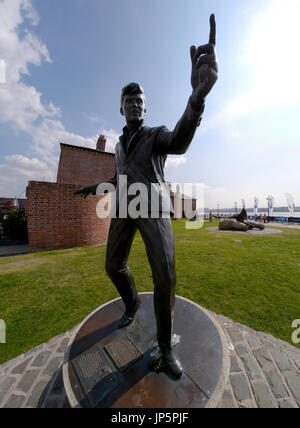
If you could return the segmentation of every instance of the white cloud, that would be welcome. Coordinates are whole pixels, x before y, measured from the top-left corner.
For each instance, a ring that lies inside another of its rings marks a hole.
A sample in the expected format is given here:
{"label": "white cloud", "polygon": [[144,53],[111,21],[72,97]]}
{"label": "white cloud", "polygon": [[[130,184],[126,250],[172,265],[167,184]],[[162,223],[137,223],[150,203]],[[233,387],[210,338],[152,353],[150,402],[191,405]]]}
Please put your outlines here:
{"label": "white cloud", "polygon": [[165,166],[167,168],[176,168],[181,165],[185,164],[187,161],[186,157],[182,156],[178,156],[174,157],[168,157]]}
{"label": "white cloud", "polygon": [[0,84],[5,84],[6,82],[6,64],[4,60],[2,59],[0,59]]}
{"label": "white cloud", "polygon": [[[41,101],[42,95],[38,89],[22,82],[22,76],[29,73],[29,65],[41,66],[44,61],[51,63],[50,54],[45,44],[39,39],[35,33],[27,28],[21,34],[19,30],[21,24],[36,26],[39,22],[39,17],[30,0],[0,0],[0,58],[5,62],[6,70],[6,86],[0,86],[0,123],[7,123],[17,132],[21,131],[30,135],[32,142],[31,148],[38,158],[28,159],[19,154],[6,157],[6,164],[0,165],[0,181],[10,186],[0,187],[1,192],[7,194],[11,192],[14,196],[18,188],[22,189],[26,180],[39,179],[44,176],[55,180],[59,154],[59,142],[88,147],[95,148],[98,136],[84,137],[66,130],[60,119],[60,109],[51,102],[47,104]],[[113,129],[101,131],[107,138],[107,150],[113,152],[119,136]],[[41,171],[37,170],[38,166],[42,166]]]}
{"label": "white cloud", "polygon": [[55,181],[56,171],[52,169],[44,162],[36,158],[31,158],[31,159],[19,154],[16,154],[5,157],[6,163],[4,164],[0,164],[0,191],[2,196],[13,197],[17,196],[26,189],[27,183],[29,180],[46,181]]}
{"label": "white cloud", "polygon": [[299,23],[300,5],[299,0],[289,0],[288,7],[286,1],[282,0],[278,0],[273,2],[271,6],[257,18],[251,33],[244,57],[244,65],[252,70],[253,78],[252,85],[248,91],[232,100],[225,110],[229,116],[240,116],[251,111],[264,107],[275,107],[284,104],[300,100],[300,82],[298,78],[300,71],[300,57],[298,53],[298,48],[300,33]]}
{"label": "white cloud", "polygon": [[15,154],[13,155],[9,155],[4,158],[8,161],[7,165],[14,168],[19,168],[23,170],[41,172],[41,171],[45,171],[46,166],[45,162],[40,161],[39,159],[33,158],[31,159],[19,154]]}

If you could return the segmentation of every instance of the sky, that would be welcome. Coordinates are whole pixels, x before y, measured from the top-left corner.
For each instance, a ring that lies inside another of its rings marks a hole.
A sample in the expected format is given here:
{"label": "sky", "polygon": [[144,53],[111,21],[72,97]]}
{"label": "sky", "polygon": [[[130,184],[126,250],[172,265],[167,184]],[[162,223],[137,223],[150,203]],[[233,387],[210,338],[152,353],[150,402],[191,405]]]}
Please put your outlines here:
{"label": "sky", "polygon": [[184,111],[191,92],[190,78],[191,66],[189,46],[208,43],[210,14],[215,12],[217,27],[217,51],[219,66],[219,79],[207,99],[202,122],[187,153],[180,156],[169,156],[165,171],[165,179],[174,183],[205,183],[205,206],[211,209],[240,206],[244,198],[247,207],[253,207],[254,197],[258,198],[260,207],[267,206],[266,197],[271,194],[275,200],[274,206],[287,205],[285,193],[291,194],[296,206],[300,206],[300,154],[299,133],[300,81],[299,26],[300,0],[54,0],[0,0],[0,197],[23,197],[29,180],[55,181],[60,151],[59,142],[94,148],[99,134],[103,133],[107,139],[107,150],[113,152],[124,127],[124,119],[120,114],[120,93],[123,86],[132,81],[140,82],[145,91],[147,107],[146,125],[151,126],[165,125],[172,131]]}

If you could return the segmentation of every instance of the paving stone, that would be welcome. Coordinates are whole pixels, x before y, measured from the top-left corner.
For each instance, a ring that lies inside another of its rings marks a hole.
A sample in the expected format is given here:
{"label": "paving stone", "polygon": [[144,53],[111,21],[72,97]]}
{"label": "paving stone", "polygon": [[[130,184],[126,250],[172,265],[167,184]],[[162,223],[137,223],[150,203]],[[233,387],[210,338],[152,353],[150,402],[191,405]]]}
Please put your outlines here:
{"label": "paving stone", "polygon": [[283,351],[286,356],[292,360],[295,361],[299,360],[300,362],[300,349],[298,353],[297,350],[293,351],[292,350],[284,349]]}
{"label": "paving stone", "polygon": [[273,350],[274,351],[270,351],[270,353],[275,361],[275,362],[281,371],[291,370],[293,368],[291,363],[290,362],[287,358],[281,351]]}
{"label": "paving stone", "polygon": [[24,358],[27,358],[25,357],[30,356],[34,354],[36,355],[37,353],[38,352],[43,350],[45,345],[46,344],[42,344],[30,350],[23,354]]}
{"label": "paving stone", "polygon": [[267,379],[272,391],[276,399],[284,398],[289,396],[288,392],[284,384],[281,376],[278,371],[275,369],[269,372],[265,372],[265,375]]}
{"label": "paving stone", "polygon": [[229,326],[232,326],[233,325],[233,321],[226,317],[222,315],[218,314],[212,313],[214,317],[218,319],[219,322]]}
{"label": "paving stone", "polygon": [[26,371],[25,370],[29,363],[32,359],[32,357],[31,357],[27,359],[20,364],[15,367],[11,372],[13,374],[22,374]]}
{"label": "paving stone", "polygon": [[39,375],[39,371],[37,370],[28,370],[23,377],[17,386],[17,389],[22,392],[27,393],[36,380],[38,375]]}
{"label": "paving stone", "polygon": [[0,403],[7,399],[7,395],[8,395],[13,385],[15,384],[16,380],[14,377],[6,377],[0,384]]}
{"label": "paving stone", "polygon": [[259,408],[276,408],[278,407],[274,400],[270,391],[266,384],[262,382],[258,383],[253,383],[252,385],[256,401]]}
{"label": "paving stone", "polygon": [[231,328],[227,328],[227,331],[233,343],[234,344],[239,342],[243,342],[244,340],[244,339],[239,329],[238,329],[234,327],[229,327]]}
{"label": "paving stone", "polygon": [[[263,333],[258,332],[234,322],[227,318],[217,315],[218,320],[227,331],[231,341],[235,344],[234,348],[237,353],[231,352],[230,384],[228,384],[218,408],[244,408],[265,407],[295,408],[300,407],[300,372],[300,351],[296,348]],[[64,390],[60,368],[63,362],[63,355],[69,343],[72,331],[57,336],[47,343],[43,344],[0,366],[0,406],[13,408],[26,407],[66,408],[70,407]],[[248,377],[241,371],[245,369],[248,375],[254,392],[255,399],[254,401]],[[266,377],[266,381],[262,375],[261,367]],[[52,376],[55,381],[49,382]],[[17,383],[16,392],[13,390]],[[51,351],[54,355],[51,358]]]}
{"label": "paving stone", "polygon": [[298,406],[290,400],[288,399],[283,399],[285,400],[278,401],[279,408],[285,409],[294,408],[298,408]]}
{"label": "paving stone", "polygon": [[241,330],[242,334],[245,333],[247,333],[251,334],[255,333],[255,331],[247,326],[239,323],[233,323],[233,325],[237,327]]}
{"label": "paving stone", "polygon": [[52,357],[47,366],[43,372],[43,374],[45,374],[49,376],[52,376],[63,362],[63,358],[61,357],[54,357],[53,359]]}
{"label": "paving stone", "polygon": [[287,383],[292,393],[294,398],[298,405],[299,407],[300,405],[300,375],[294,374],[295,375],[287,376],[286,379]]}
{"label": "paving stone", "polygon": [[238,360],[236,356],[234,355],[232,355],[230,359],[230,369],[231,373],[236,372],[241,372],[241,368],[238,362]]}
{"label": "paving stone", "polygon": [[270,349],[275,349],[276,347],[276,342],[271,342],[270,340],[263,338],[261,338],[261,340],[263,343],[265,347],[265,348]]}
{"label": "paving stone", "polygon": [[1,377],[3,377],[7,375],[10,371],[12,367],[15,367],[13,366],[19,362],[17,362],[14,364],[9,362],[7,363],[6,363],[0,366],[0,383],[1,381]]}
{"label": "paving stone", "polygon": [[16,395],[12,395],[4,406],[4,408],[20,408],[25,400],[25,397],[23,396]]}
{"label": "paving stone", "polygon": [[70,340],[68,337],[64,339],[63,340],[57,350],[58,353],[64,353],[66,350]]}
{"label": "paving stone", "polygon": [[225,409],[232,408],[237,408],[237,406],[232,393],[230,389],[226,389],[224,392],[222,399],[218,407],[221,408]]}
{"label": "paving stone", "polygon": [[237,345],[236,344],[234,348],[236,352],[240,357],[243,355],[249,355],[250,353],[250,352],[246,345],[240,344]]}
{"label": "paving stone", "polygon": [[264,369],[274,365],[274,363],[272,359],[267,350],[266,350],[262,348],[261,349],[253,351],[253,354],[262,368]]}
{"label": "paving stone", "polygon": [[56,336],[50,340],[47,344],[48,346],[57,345],[57,343],[59,343],[65,336],[65,334],[63,333],[61,334],[57,336]]}
{"label": "paving stone", "polygon": [[251,396],[251,392],[244,374],[240,373],[240,374],[230,376],[230,380],[232,385],[235,396],[237,400],[241,402],[252,398]]}
{"label": "paving stone", "polygon": [[246,338],[251,348],[252,349],[256,349],[261,347],[262,345],[262,343],[257,336],[251,335],[246,335]]}
{"label": "paving stone", "polygon": [[39,353],[31,364],[32,367],[43,367],[46,363],[51,353],[50,351],[44,351],[40,353]]}
{"label": "paving stone", "polygon": [[26,407],[35,408],[36,408],[39,401],[40,397],[48,382],[44,380],[40,380],[33,390],[27,402],[26,403]]}
{"label": "paving stone", "polygon": [[242,356],[241,359],[243,362],[247,374],[251,380],[259,379],[262,377],[261,373],[260,368],[257,363],[255,359],[252,355],[248,355],[246,356]]}
{"label": "paving stone", "polygon": [[257,407],[254,402],[254,400],[247,400],[240,403],[239,404],[239,408],[243,408],[245,409],[252,408],[250,409],[256,408],[257,408]]}

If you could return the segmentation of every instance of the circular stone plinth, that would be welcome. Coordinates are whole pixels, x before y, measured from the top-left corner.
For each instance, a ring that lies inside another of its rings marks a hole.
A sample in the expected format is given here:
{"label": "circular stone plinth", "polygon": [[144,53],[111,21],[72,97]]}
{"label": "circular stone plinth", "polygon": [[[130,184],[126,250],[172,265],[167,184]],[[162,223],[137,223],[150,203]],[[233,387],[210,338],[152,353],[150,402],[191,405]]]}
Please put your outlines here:
{"label": "circular stone plinth", "polygon": [[153,293],[140,293],[141,305],[132,324],[122,329],[117,329],[118,321],[125,310],[121,299],[114,300],[100,307],[84,320],[75,333],[65,356],[63,371],[64,385],[71,407],[124,408],[191,408],[216,407],[222,395],[229,376],[230,363],[228,346],[225,335],[219,325],[203,308],[184,298],[176,297],[174,327],[174,333],[178,343],[174,349],[183,366],[184,372],[178,381],[164,372],[157,373],[150,371],[148,364],[157,350],[156,333],[156,324],[153,303]]}
{"label": "circular stone plinth", "polygon": [[254,229],[245,231],[229,230],[221,230],[217,227],[209,227],[205,230],[207,230],[215,232],[236,233],[237,233],[245,235],[260,235],[262,236],[276,234],[283,232],[281,230],[273,228],[266,228],[263,230]]}

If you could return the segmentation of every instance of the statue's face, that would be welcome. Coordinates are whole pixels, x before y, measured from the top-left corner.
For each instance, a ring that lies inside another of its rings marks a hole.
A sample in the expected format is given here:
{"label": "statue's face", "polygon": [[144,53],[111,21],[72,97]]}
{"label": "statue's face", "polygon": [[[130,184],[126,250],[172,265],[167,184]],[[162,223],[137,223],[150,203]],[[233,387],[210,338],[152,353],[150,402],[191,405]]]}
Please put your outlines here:
{"label": "statue's face", "polygon": [[131,122],[140,121],[144,119],[146,113],[145,104],[145,99],[143,94],[136,94],[132,95],[125,95],[123,101],[121,109],[121,114],[125,116],[127,122]]}

